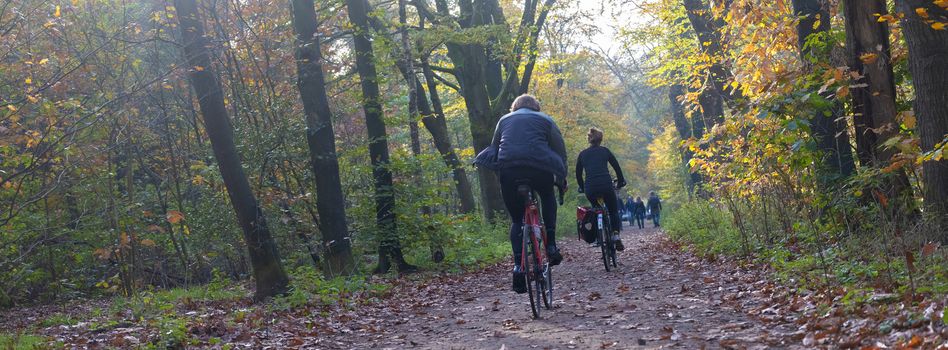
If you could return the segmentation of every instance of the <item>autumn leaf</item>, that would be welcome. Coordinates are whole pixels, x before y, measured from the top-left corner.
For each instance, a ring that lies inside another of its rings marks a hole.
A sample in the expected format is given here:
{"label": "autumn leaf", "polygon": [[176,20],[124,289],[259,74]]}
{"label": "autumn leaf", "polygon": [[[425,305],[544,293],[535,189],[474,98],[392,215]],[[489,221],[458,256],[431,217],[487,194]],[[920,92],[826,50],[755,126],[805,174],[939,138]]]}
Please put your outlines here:
{"label": "autumn leaf", "polygon": [[131,239],[127,233],[128,232],[122,232],[120,235],[120,246],[123,247],[128,247],[130,242],[131,242]]}
{"label": "autumn leaf", "polygon": [[168,222],[172,224],[176,224],[182,221],[185,217],[183,213],[179,211],[175,210],[169,210],[166,214],[166,218]]}
{"label": "autumn leaf", "polygon": [[878,55],[874,53],[868,53],[868,52],[861,55],[860,56],[860,60],[865,64],[872,64],[876,62],[878,58]]}
{"label": "autumn leaf", "polygon": [[921,251],[921,256],[926,257],[933,255],[937,250],[940,246],[940,243],[936,242],[927,242],[923,247]]}
{"label": "autumn leaf", "polygon": [[883,207],[884,208],[888,207],[888,200],[887,196],[877,189],[873,189],[872,191],[874,195]]}
{"label": "autumn leaf", "polygon": [[156,246],[156,242],[150,239],[145,239],[140,242],[143,246],[153,247]]}
{"label": "autumn leaf", "polygon": [[53,15],[57,18],[61,17],[61,7],[60,5],[56,5],[55,10]]}
{"label": "autumn leaf", "polygon": [[946,28],[946,24],[942,22],[935,22],[931,24],[931,27],[935,30],[945,30]]}
{"label": "autumn leaf", "polygon": [[916,8],[915,11],[920,17],[927,19],[929,18],[928,10],[925,8]]}
{"label": "autumn leaf", "polygon": [[914,129],[917,121],[915,116],[913,112],[909,111],[905,112],[901,113],[903,126],[904,125],[906,129]]}

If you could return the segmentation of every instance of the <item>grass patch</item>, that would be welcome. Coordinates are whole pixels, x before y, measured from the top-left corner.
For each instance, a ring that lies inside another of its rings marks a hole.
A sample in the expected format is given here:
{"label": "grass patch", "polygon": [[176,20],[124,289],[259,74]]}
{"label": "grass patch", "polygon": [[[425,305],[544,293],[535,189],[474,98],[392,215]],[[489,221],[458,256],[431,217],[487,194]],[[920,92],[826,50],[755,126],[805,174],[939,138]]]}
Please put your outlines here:
{"label": "grass patch", "polygon": [[286,295],[273,299],[270,306],[277,310],[288,310],[307,305],[341,303],[347,301],[357,293],[367,292],[371,295],[383,295],[388,289],[389,285],[368,282],[361,276],[355,276],[346,278],[342,277],[326,280],[321,273],[311,266],[304,265],[291,271],[290,290]]}
{"label": "grass patch", "polygon": [[705,256],[714,254],[735,255],[740,254],[742,249],[741,236],[729,212],[717,207],[706,201],[691,201],[683,205],[665,218],[662,224],[669,236],[675,240],[691,244],[695,249],[697,254]]}
{"label": "grass patch", "polygon": [[70,316],[62,313],[57,313],[50,316],[38,323],[38,326],[43,328],[59,326],[63,325],[70,326],[75,325],[80,321]]}
{"label": "grass patch", "polygon": [[110,313],[115,313],[121,311],[130,310],[135,319],[149,318],[164,314],[173,314],[176,306],[186,304],[238,299],[246,297],[250,293],[239,284],[235,283],[219,273],[215,273],[213,280],[206,285],[155,291],[145,291],[130,297],[121,297],[114,299],[110,306]]}
{"label": "grass patch", "polygon": [[[743,237],[731,212],[725,208],[705,200],[696,200],[687,203],[669,214],[663,225],[671,239],[687,244],[699,256],[727,255],[732,256],[743,256],[746,248],[748,257],[772,266],[776,281],[802,289],[819,289],[829,286],[845,288],[848,292],[843,298],[843,304],[849,306],[861,304],[871,300],[873,294],[882,293],[948,295],[948,254],[930,241],[920,240],[913,242],[912,237],[925,235],[907,232],[900,236],[891,234],[891,228],[869,225],[853,230],[837,223],[832,215],[827,215],[827,219],[810,222],[799,218],[786,220],[791,224],[780,226],[773,221],[761,224],[759,215],[742,214],[747,234]],[[911,265],[907,261],[911,255]]]}
{"label": "grass patch", "polygon": [[24,350],[47,349],[58,349],[63,348],[61,344],[52,343],[48,338],[42,336],[26,334],[18,334],[0,333],[0,349],[5,350]]}

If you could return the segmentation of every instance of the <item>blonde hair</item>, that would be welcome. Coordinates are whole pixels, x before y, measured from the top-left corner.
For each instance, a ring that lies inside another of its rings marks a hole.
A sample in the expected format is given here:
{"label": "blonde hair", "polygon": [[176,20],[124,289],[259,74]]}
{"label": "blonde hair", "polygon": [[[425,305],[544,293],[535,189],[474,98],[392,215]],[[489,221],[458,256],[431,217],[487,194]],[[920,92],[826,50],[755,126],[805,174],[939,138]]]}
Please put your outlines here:
{"label": "blonde hair", "polygon": [[524,94],[517,97],[513,102],[510,109],[511,112],[515,111],[522,108],[527,108],[536,111],[540,111],[540,104],[536,97],[528,94]]}
{"label": "blonde hair", "polygon": [[588,130],[587,139],[590,144],[598,146],[602,143],[603,137],[604,135],[602,130],[598,128],[593,127]]}

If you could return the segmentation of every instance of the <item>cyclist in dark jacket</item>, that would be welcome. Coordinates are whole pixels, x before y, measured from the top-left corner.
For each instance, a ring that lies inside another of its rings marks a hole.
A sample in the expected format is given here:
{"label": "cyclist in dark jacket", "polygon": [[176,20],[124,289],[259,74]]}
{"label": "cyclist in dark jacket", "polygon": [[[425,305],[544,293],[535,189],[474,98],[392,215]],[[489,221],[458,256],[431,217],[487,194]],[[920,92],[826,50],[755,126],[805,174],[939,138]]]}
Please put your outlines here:
{"label": "cyclist in dark jacket", "polygon": [[[618,162],[613,154],[608,148],[601,146],[603,132],[596,128],[591,128],[587,136],[590,146],[581,152],[577,158],[576,171],[577,185],[580,193],[585,192],[587,198],[593,205],[597,205],[597,199],[602,197],[609,212],[616,250],[623,251],[624,246],[619,238],[619,231],[621,227],[621,218],[618,214],[618,201],[616,196],[615,189],[624,187],[626,183]],[[609,164],[614,169],[617,179],[615,186],[608,169]],[[583,176],[584,171],[586,175],[585,182]]]}
{"label": "cyclist in dark jacket", "polygon": [[647,203],[648,208],[652,216],[652,220],[655,228],[660,226],[660,213],[662,209],[661,201],[657,195],[654,191],[650,191],[649,196]]}
{"label": "cyclist in dark jacket", "polygon": [[510,113],[502,117],[497,124],[491,146],[480,153],[475,160],[475,164],[489,168],[498,172],[504,202],[511,219],[510,237],[515,263],[513,274],[513,290],[519,294],[527,291],[520,264],[522,252],[521,240],[524,209],[524,201],[517,192],[518,185],[525,179],[538,194],[541,206],[541,212],[547,232],[547,252],[551,265],[557,265],[563,260],[555,240],[557,205],[554,190],[554,184],[566,189],[566,152],[565,143],[559,129],[551,117],[540,112],[540,105],[534,96],[524,94],[520,96],[513,102]]}

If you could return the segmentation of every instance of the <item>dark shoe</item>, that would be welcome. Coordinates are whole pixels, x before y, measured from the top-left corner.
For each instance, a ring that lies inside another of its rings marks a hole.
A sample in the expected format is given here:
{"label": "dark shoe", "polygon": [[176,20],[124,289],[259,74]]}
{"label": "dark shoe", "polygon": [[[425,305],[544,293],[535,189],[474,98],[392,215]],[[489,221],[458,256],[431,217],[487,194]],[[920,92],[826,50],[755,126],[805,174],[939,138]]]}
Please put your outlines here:
{"label": "dark shoe", "polygon": [[613,240],[614,246],[617,251],[624,251],[624,246],[621,240],[618,236],[619,235],[615,235],[614,237],[613,235]]}
{"label": "dark shoe", "polygon": [[547,251],[549,262],[551,266],[555,266],[560,264],[563,258],[559,250],[556,246],[550,246],[552,247],[548,247]]}
{"label": "dark shoe", "polygon": [[519,294],[526,293],[527,291],[525,276],[520,265],[515,265],[513,271],[512,276],[513,274],[512,281],[512,290]]}

